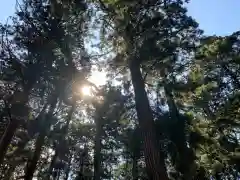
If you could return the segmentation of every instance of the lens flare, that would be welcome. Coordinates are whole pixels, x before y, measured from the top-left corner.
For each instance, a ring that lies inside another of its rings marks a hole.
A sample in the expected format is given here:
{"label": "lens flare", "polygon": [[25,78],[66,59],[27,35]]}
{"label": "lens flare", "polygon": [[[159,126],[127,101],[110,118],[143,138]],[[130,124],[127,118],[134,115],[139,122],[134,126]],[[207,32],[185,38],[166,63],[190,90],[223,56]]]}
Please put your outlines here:
{"label": "lens flare", "polygon": [[86,86],[82,87],[81,91],[84,96],[90,96],[91,94],[91,88],[89,86]]}

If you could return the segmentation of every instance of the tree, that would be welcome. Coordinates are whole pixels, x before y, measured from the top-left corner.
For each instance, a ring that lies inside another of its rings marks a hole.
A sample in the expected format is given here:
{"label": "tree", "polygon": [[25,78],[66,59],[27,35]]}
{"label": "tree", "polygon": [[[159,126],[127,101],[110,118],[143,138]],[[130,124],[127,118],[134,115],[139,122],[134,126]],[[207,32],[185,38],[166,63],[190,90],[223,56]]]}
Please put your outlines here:
{"label": "tree", "polygon": [[[9,111],[10,120],[9,127],[2,138],[1,147],[2,152],[1,157],[3,158],[12,139],[18,127],[27,119],[29,110],[18,109],[31,100],[27,97],[30,95],[30,91],[36,92],[42,95],[48,94],[47,90],[51,91],[51,85],[55,86],[53,89],[58,87],[52,83],[55,81],[60,81],[55,84],[60,84],[67,87],[70,84],[61,84],[61,81],[66,83],[70,79],[72,82],[72,74],[63,75],[67,72],[62,73],[60,77],[55,74],[59,71],[73,68],[72,55],[70,55],[70,44],[67,46],[62,43],[60,39],[66,42],[67,38],[72,45],[76,45],[74,50],[84,49],[81,46],[82,39],[71,41],[71,38],[73,38],[74,34],[68,35],[63,32],[67,29],[72,31],[70,24],[62,19],[62,17],[58,17],[50,11],[50,6],[42,1],[37,2],[33,5],[31,1],[28,1],[18,6],[21,9],[17,12],[18,18],[14,19],[12,28],[11,26],[3,27],[3,33],[8,32],[14,37],[14,41],[9,41],[10,37],[6,37],[2,50],[2,59],[4,59],[8,65],[5,71],[3,78],[8,80],[12,75],[6,72],[11,70],[14,74],[13,77],[16,76],[16,84],[18,89],[15,94],[23,97],[16,99],[17,106],[10,102],[14,96],[4,97],[5,104]],[[40,134],[37,140],[35,155],[32,160],[31,165],[26,168],[27,173],[26,178],[31,179],[35,170],[36,166],[46,134],[49,130],[44,128],[39,130]],[[14,106],[16,110],[26,112],[24,115],[22,114],[17,115],[17,119],[13,115]],[[47,121],[40,118],[39,123],[48,124],[49,129],[51,125],[50,121]],[[85,78],[88,67],[87,67],[78,79]],[[14,45],[18,48],[15,54],[11,52],[11,49]],[[63,23],[68,27],[55,28]],[[39,80],[44,79],[43,84],[40,84]],[[68,64],[64,64],[64,58]],[[22,149],[25,146],[27,141],[22,146]],[[62,77],[67,78],[67,80],[61,79]],[[73,74],[78,71],[74,69]],[[17,57],[23,58],[20,61]],[[56,52],[60,53],[57,57]],[[23,92],[20,91],[23,86]],[[75,11],[75,13],[79,13],[79,11]],[[42,51],[38,51],[40,47]],[[86,58],[81,61],[86,61]],[[79,19],[77,23],[81,22]],[[71,71],[67,71],[68,74]],[[59,77],[61,80],[57,80]],[[56,108],[52,108],[53,111]],[[22,120],[21,116],[24,117]],[[84,26],[82,30],[84,31]]]}
{"label": "tree", "polygon": [[[153,128],[154,124],[152,112],[145,88],[144,79],[140,69],[145,63],[154,62],[158,65],[163,64],[164,60],[175,54],[182,53],[184,52],[178,52],[179,49],[188,49],[192,47],[190,37],[195,35],[193,34],[197,32],[196,28],[197,24],[190,18],[186,16],[186,11],[182,6],[183,2],[165,1],[164,3],[159,1],[151,1],[131,2],[131,3],[116,1],[100,1],[100,5],[104,12],[105,12],[114,20],[108,23],[115,26],[115,34],[111,34],[116,39],[120,40],[121,37],[124,46],[118,54],[119,58],[126,59],[131,75],[134,90],[136,107],[139,124],[142,130],[144,141],[144,145],[145,159],[150,179],[167,179],[166,169],[164,163],[164,159],[159,152],[155,133]],[[178,35],[182,37],[180,41]],[[114,36],[116,33],[117,37]]]}
{"label": "tree", "polygon": [[[239,175],[239,76],[239,32],[224,37],[210,36],[202,36],[197,24],[192,18],[187,16],[185,6],[186,1],[167,0],[163,1],[154,0],[140,1],[98,0],[88,1],[25,0],[18,5],[18,9],[10,25],[1,25],[1,35],[0,60],[2,66],[0,70],[0,133],[1,137],[0,146],[0,178],[5,180],[16,179],[89,179],[197,179],[237,179]],[[99,87],[90,81],[90,76],[94,74],[94,67],[106,72],[107,83]],[[82,93],[83,86],[88,93]]]}

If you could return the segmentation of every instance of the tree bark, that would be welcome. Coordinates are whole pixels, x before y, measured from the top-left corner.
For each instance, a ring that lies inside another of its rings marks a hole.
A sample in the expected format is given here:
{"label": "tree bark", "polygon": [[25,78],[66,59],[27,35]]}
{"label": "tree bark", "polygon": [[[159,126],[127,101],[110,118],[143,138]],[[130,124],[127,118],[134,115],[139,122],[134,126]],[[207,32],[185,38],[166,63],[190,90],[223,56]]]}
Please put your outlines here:
{"label": "tree bark", "polygon": [[172,89],[169,88],[167,84],[165,84],[164,87],[165,92],[169,109],[169,114],[171,118],[172,124],[172,134],[171,132],[170,137],[172,141],[176,146],[176,150],[179,154],[179,158],[175,159],[177,163],[176,166],[177,170],[182,173],[183,177],[184,180],[191,180],[193,177],[193,173],[191,169],[191,168],[194,164],[194,158],[193,153],[191,149],[187,147],[187,142],[185,132],[185,125],[186,121],[185,117],[180,114],[177,106],[175,102],[173,94]]}
{"label": "tree bark", "polygon": [[58,151],[56,150],[54,155],[51,161],[48,171],[47,175],[46,180],[49,180],[52,174],[55,163],[58,156]]}
{"label": "tree bark", "polygon": [[10,180],[13,174],[16,167],[15,165],[11,165],[11,166],[7,171],[5,175],[4,173],[4,179],[2,180]]}
{"label": "tree bark", "polygon": [[6,153],[9,145],[10,144],[13,137],[19,124],[19,121],[15,119],[11,119],[9,123],[5,132],[1,140],[0,145],[0,165],[2,164]]}
{"label": "tree bark", "polygon": [[[16,92],[15,94],[8,98],[7,103],[11,104],[12,106],[11,108],[7,107],[8,112],[10,121],[1,139],[0,144],[0,165],[2,164],[7,151],[9,145],[20,123],[20,121],[28,116],[28,111],[24,111],[26,110],[25,106],[28,101],[28,94],[30,90],[26,91],[28,92],[22,93]],[[23,108],[24,109],[19,109],[19,108]]]}
{"label": "tree bark", "polygon": [[27,163],[25,176],[25,180],[32,180],[33,176],[37,166],[38,161],[40,157],[41,151],[44,144],[45,137],[47,133],[48,132],[51,125],[51,119],[53,115],[54,110],[56,106],[58,97],[56,95],[53,100],[50,106],[50,109],[46,116],[40,129],[40,132],[36,141],[35,145],[35,149],[34,154],[31,160]]}
{"label": "tree bark", "polygon": [[[42,68],[41,64],[36,71],[31,77],[26,84],[22,84],[23,86],[23,92],[16,91],[14,94],[6,99],[7,103],[11,104],[13,106],[12,107],[7,109],[9,109],[10,122],[0,142],[0,165],[2,164],[8,148],[15,133],[19,125],[21,120],[26,118],[27,116],[28,118],[28,112],[23,111],[24,109],[20,110],[20,108],[24,108],[27,103],[29,99],[29,94],[36,81],[37,80],[42,69]],[[12,108],[15,107],[14,109]]]}
{"label": "tree bark", "polygon": [[132,176],[133,180],[138,180],[138,163],[137,165],[138,158],[134,155],[133,154],[132,161]]}
{"label": "tree bark", "polygon": [[136,60],[135,58],[135,61],[130,61],[129,65],[131,74],[132,81],[134,89],[135,97],[136,108],[139,124],[142,131],[144,150],[145,159],[147,172],[150,180],[168,180],[168,177],[165,166],[164,161],[161,156],[160,150],[158,146],[159,146],[157,142],[156,135],[154,127],[154,122],[152,112],[147,95],[143,78],[140,69],[140,65]]}
{"label": "tree bark", "polygon": [[84,174],[84,170],[85,166],[84,168],[84,162],[87,155],[87,152],[83,151],[85,152],[81,152],[83,153],[79,156],[81,156],[79,166],[80,166],[78,174],[76,178],[76,180],[84,180],[85,178]]}
{"label": "tree bark", "polygon": [[166,95],[167,101],[167,102],[169,109],[170,117],[171,117],[173,121],[177,121],[179,117],[179,113],[176,103],[175,103],[172,91],[165,82],[164,89]]}
{"label": "tree bark", "polygon": [[50,177],[52,173],[54,166],[56,162],[56,160],[59,155],[59,150],[60,152],[61,146],[62,144],[65,139],[64,139],[68,133],[68,130],[70,122],[72,118],[73,113],[75,110],[76,105],[76,101],[74,100],[72,107],[71,107],[67,117],[66,125],[63,128],[63,133],[61,137],[63,137],[59,140],[59,144],[56,147],[55,155],[53,157],[50,165],[48,170],[48,174],[46,178],[47,180],[51,178]]}
{"label": "tree bark", "polygon": [[67,168],[66,168],[65,172],[65,176],[64,180],[68,180],[70,171],[71,170],[72,156],[74,155],[71,155],[68,160]]}
{"label": "tree bark", "polygon": [[[35,122],[32,125],[27,127],[28,133],[28,137],[27,137],[23,139],[22,140],[21,142],[17,144],[17,149],[13,152],[10,154],[7,155],[11,156],[21,153],[21,152],[25,147],[27,143],[28,143],[31,138],[32,137],[37,133],[36,130],[36,128],[35,127],[38,127],[38,124],[37,124],[40,119],[42,119],[42,118],[44,114],[46,109],[46,105],[45,105],[38,116],[37,116],[35,120],[34,120],[30,122]],[[34,127],[32,126],[36,126]]]}
{"label": "tree bark", "polygon": [[94,180],[100,180],[101,174],[101,128],[102,128],[101,124],[98,119],[96,122],[96,134],[94,142],[95,143],[94,146]]}
{"label": "tree bark", "polygon": [[39,134],[39,135],[36,142],[35,147],[36,147],[32,160],[28,163],[25,177],[25,180],[32,180],[37,164],[38,161],[41,153],[42,147],[44,143],[45,135],[45,133],[41,133],[43,134]]}

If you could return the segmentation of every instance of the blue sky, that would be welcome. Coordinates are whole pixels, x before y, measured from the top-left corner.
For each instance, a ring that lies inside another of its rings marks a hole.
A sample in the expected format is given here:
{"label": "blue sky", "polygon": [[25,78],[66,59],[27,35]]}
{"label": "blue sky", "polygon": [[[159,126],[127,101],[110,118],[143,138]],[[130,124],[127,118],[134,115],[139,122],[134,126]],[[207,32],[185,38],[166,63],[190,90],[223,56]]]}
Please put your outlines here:
{"label": "blue sky", "polygon": [[[221,35],[226,35],[230,34],[235,31],[240,30],[240,0],[191,0],[189,6],[188,4],[189,15],[193,16],[199,23],[200,24],[200,28],[204,30],[206,35],[214,35],[212,34]],[[15,0],[3,0],[0,4],[0,22],[5,22],[8,16],[13,14],[15,9]]]}
{"label": "blue sky", "polygon": [[200,26],[200,28],[204,30],[206,35],[211,35],[215,34],[220,35],[226,35],[230,34],[235,31],[240,30],[240,0],[191,0],[189,5],[188,6],[189,15],[190,15],[196,19]]}
{"label": "blue sky", "polygon": [[8,17],[9,16],[13,14],[15,10],[15,4],[16,0],[2,0],[0,3],[0,22],[2,23],[6,21]]}

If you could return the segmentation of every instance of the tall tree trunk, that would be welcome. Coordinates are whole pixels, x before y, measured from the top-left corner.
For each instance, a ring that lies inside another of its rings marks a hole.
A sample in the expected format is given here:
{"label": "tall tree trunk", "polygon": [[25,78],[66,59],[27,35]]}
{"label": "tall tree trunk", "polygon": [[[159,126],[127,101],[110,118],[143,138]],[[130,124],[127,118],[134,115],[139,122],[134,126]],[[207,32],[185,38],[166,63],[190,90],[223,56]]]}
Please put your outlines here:
{"label": "tall tree trunk", "polygon": [[35,150],[34,154],[30,162],[28,162],[25,178],[25,180],[32,180],[37,164],[38,161],[41,153],[42,147],[44,143],[45,135],[46,134],[42,133],[38,136],[35,146],[36,147]]}
{"label": "tall tree trunk", "polygon": [[138,180],[138,166],[137,162],[138,160],[137,156],[133,155],[132,160],[132,176],[133,180]]}
{"label": "tall tree trunk", "polygon": [[172,91],[168,86],[166,83],[164,86],[164,90],[166,95],[168,107],[169,108],[170,116],[172,119],[173,120],[177,121],[179,117],[179,112],[175,102],[174,99]]}
{"label": "tall tree trunk", "polygon": [[65,176],[64,180],[68,180],[70,171],[70,166],[69,164],[65,172]]}
{"label": "tall tree trunk", "polygon": [[46,104],[42,109],[38,116],[37,116],[35,120],[31,121],[32,124],[27,126],[28,133],[28,137],[24,138],[21,142],[17,144],[17,147],[15,151],[14,151],[10,154],[7,155],[12,156],[17,154],[20,154],[27,144],[31,138],[32,137],[37,133],[35,127],[38,127],[38,121],[42,119],[46,110],[47,106]]}
{"label": "tall tree trunk", "polygon": [[52,174],[54,166],[56,162],[58,155],[58,151],[56,150],[54,155],[51,161],[48,171],[47,175],[46,180],[49,180]]}
{"label": "tall tree trunk", "polygon": [[190,169],[194,164],[194,157],[193,153],[191,149],[187,147],[187,142],[185,132],[185,125],[186,121],[185,117],[180,114],[177,106],[175,102],[173,94],[172,89],[169,88],[167,84],[165,84],[164,87],[165,92],[169,109],[169,114],[171,118],[172,124],[173,133],[169,135],[172,141],[176,146],[176,150],[178,155],[175,159],[177,163],[176,167],[178,171],[182,173],[183,177],[184,180],[191,180],[194,172]]}
{"label": "tall tree trunk", "polygon": [[51,173],[52,175],[53,168],[55,164],[60,151],[63,143],[64,140],[65,142],[65,137],[67,136],[70,122],[72,118],[73,113],[75,110],[76,106],[76,102],[74,99],[73,103],[72,107],[71,107],[69,112],[67,116],[66,124],[63,128],[63,132],[60,141],[59,139],[59,143],[56,147],[55,155],[53,157],[50,165],[48,170],[48,174],[46,178],[47,180],[50,179]]}
{"label": "tall tree trunk", "polygon": [[2,164],[9,145],[19,125],[21,120],[27,117],[28,117],[28,110],[27,112],[25,106],[28,101],[28,94],[30,90],[28,90],[28,91],[24,93],[25,92],[21,93],[17,92],[7,100],[7,103],[11,104],[12,107],[11,108],[7,107],[10,121],[1,139],[0,144],[0,165]]}
{"label": "tall tree trunk", "polygon": [[60,179],[61,171],[62,170],[58,169],[56,171],[55,177],[54,175],[53,180],[59,180]]}
{"label": "tall tree trunk", "polygon": [[6,153],[9,145],[10,144],[13,137],[19,124],[19,121],[15,119],[11,119],[3,136],[0,143],[0,164],[2,164]]}
{"label": "tall tree trunk", "polygon": [[129,67],[130,67],[131,76],[134,89],[135,97],[136,108],[139,124],[142,131],[143,138],[144,144],[143,142],[144,148],[144,153],[146,165],[148,175],[150,180],[168,180],[168,177],[163,159],[160,152],[159,145],[157,142],[156,135],[154,127],[154,122],[152,112],[147,95],[143,78],[140,69],[140,64],[136,61],[130,61]]}
{"label": "tall tree trunk", "polygon": [[126,160],[124,168],[125,177],[126,179],[130,179],[131,176],[129,174],[129,160],[126,156],[125,158]]}
{"label": "tall tree trunk", "polygon": [[4,179],[2,180],[10,180],[16,167],[15,165],[11,165],[11,166],[7,171],[5,175],[4,173]]}
{"label": "tall tree trunk", "polygon": [[84,180],[84,165],[83,161],[85,160],[81,160],[80,165],[80,169],[76,178],[76,180]]}
{"label": "tall tree trunk", "polygon": [[76,179],[77,180],[85,180],[85,176],[84,172],[85,168],[85,162],[88,155],[88,149],[86,147],[86,145],[80,155],[79,167],[79,171],[77,176]]}
{"label": "tall tree trunk", "polygon": [[94,146],[94,180],[100,180],[101,174],[101,133],[102,129],[101,122],[100,123],[101,119],[100,117],[99,120],[96,121],[96,134],[94,142],[95,143]]}
{"label": "tall tree trunk", "polygon": [[25,176],[25,180],[32,180],[37,164],[40,157],[41,151],[44,144],[44,140],[47,133],[48,132],[51,125],[51,119],[53,115],[54,110],[56,106],[58,97],[56,95],[52,101],[51,106],[50,104],[50,109],[46,116],[40,129],[40,132],[36,141],[35,145],[35,149],[34,154],[31,160],[27,163]]}
{"label": "tall tree trunk", "polygon": [[65,176],[64,180],[68,180],[69,176],[69,175],[71,168],[72,159],[73,155],[71,155],[68,160],[67,168],[66,168],[65,172]]}
{"label": "tall tree trunk", "polygon": [[39,74],[42,70],[42,66],[40,65],[33,75],[29,78],[27,83],[26,84],[22,84],[23,88],[23,92],[16,91],[14,94],[6,99],[7,103],[11,104],[11,108],[8,108],[9,112],[10,120],[10,122],[0,142],[0,165],[2,164],[9,145],[10,145],[12,139],[20,123],[20,121],[28,117],[28,111],[26,111],[26,105],[29,99],[29,94],[39,76]]}

